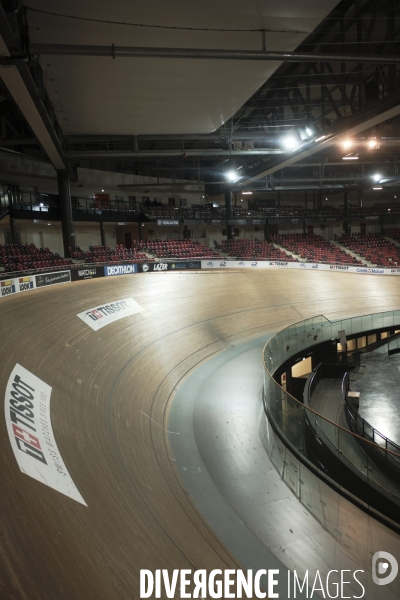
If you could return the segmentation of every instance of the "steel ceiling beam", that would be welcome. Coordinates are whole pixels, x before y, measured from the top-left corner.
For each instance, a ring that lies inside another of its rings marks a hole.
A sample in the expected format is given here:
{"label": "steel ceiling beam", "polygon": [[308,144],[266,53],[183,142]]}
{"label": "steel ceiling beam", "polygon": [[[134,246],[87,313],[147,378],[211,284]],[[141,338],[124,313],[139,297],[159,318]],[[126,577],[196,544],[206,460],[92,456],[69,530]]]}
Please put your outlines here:
{"label": "steel ceiling beam", "polygon": [[23,22],[18,24],[17,19],[22,17],[15,13],[10,13],[10,18],[15,20],[14,27],[11,26],[11,20],[0,2],[0,52],[3,56],[0,62],[0,76],[13,99],[25,118],[29,126],[37,138],[40,145],[51,161],[55,168],[60,170],[69,169],[63,150],[63,142],[61,129],[58,124],[51,104],[46,93],[41,75],[41,65],[35,65],[37,77],[40,77],[39,83],[32,77],[32,69],[25,60],[14,60],[9,57],[18,50],[22,55],[25,51],[25,37],[20,35],[19,25],[23,26]]}
{"label": "steel ceiling beam", "polygon": [[284,154],[284,150],[274,149],[233,150],[214,149],[206,150],[190,149],[192,150],[164,150],[142,151],[135,152],[131,151],[72,151],[67,153],[67,158],[75,159],[98,158],[120,158],[161,157],[182,157],[183,153],[189,157],[202,156],[200,157],[227,156],[270,155],[279,155]]}
{"label": "steel ceiling beam", "polygon": [[30,55],[94,56],[116,58],[128,58],[132,57],[143,58],[168,58],[240,60],[254,60],[288,62],[313,62],[320,61],[356,63],[391,64],[400,64],[400,56],[393,55],[353,54],[289,52],[275,51],[240,50],[205,49],[187,48],[135,47],[88,45],[62,44],[30,44]]}
{"label": "steel ceiling beam", "polygon": [[358,111],[350,117],[343,118],[337,126],[324,132],[324,139],[319,142],[310,142],[304,145],[298,150],[290,155],[286,154],[287,158],[276,162],[240,183],[239,185],[243,187],[266,176],[298,162],[303,159],[313,155],[338,143],[343,135],[350,136],[356,135],[387,120],[400,115],[400,92],[398,91],[387,96],[383,99],[377,102],[372,103],[365,108]]}

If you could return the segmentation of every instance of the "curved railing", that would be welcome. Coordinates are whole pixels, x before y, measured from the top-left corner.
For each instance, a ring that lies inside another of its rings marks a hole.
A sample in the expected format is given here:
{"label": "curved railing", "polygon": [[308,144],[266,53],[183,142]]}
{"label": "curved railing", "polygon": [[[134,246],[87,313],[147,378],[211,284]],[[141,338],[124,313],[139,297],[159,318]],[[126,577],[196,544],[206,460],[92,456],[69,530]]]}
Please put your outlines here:
{"label": "curved railing", "polygon": [[398,524],[400,520],[400,488],[395,485],[376,468],[373,458],[373,451],[387,452],[395,461],[400,460],[400,453],[387,449],[383,449],[372,441],[366,439],[327,419],[286,392],[275,380],[273,376],[277,369],[292,356],[315,345],[331,340],[335,343],[340,330],[345,330],[348,336],[386,327],[391,328],[400,324],[400,311],[391,311],[331,322],[321,315],[294,324],[277,333],[267,342],[263,352],[264,368],[264,406],[271,425],[285,444],[298,458],[329,483],[356,500],[365,507],[387,519]]}
{"label": "curved railing", "polygon": [[400,446],[392,441],[367,422],[359,413],[357,408],[348,401],[349,381],[349,374],[347,373],[343,376],[342,387],[342,396],[345,412],[347,422],[351,431],[364,439],[374,442],[370,447],[371,452],[375,453],[375,458],[381,468],[389,467],[393,470],[394,474],[398,477],[400,473]]}

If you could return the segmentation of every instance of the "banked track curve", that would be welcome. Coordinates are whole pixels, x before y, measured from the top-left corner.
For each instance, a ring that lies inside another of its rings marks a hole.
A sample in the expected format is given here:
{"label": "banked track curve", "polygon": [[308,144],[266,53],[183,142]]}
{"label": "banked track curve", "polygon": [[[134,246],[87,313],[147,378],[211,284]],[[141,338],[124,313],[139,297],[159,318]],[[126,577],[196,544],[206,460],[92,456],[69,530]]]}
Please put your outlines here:
{"label": "banked track curve", "polygon": [[[168,413],[177,385],[202,362],[232,346],[280,329],[293,322],[321,313],[331,319],[395,309],[400,306],[400,292],[395,278],[323,272],[253,271],[145,274],[107,278],[40,289],[0,301],[1,386],[3,397],[9,376],[17,362],[52,387],[51,418],[56,441],[69,472],[88,506],[86,507],[21,473],[10,446],[3,415],[1,426],[1,559],[0,598],[22,600],[139,599],[139,569],[210,569],[240,567],[197,511],[177,474],[168,445]],[[76,316],[81,311],[132,296],[144,310],[94,332]]]}

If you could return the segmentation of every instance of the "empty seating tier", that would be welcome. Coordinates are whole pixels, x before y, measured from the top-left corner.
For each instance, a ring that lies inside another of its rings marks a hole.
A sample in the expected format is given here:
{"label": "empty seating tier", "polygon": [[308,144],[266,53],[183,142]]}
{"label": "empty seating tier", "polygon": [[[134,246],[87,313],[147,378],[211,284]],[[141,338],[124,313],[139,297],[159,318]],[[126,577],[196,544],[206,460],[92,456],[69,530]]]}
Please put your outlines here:
{"label": "empty seating tier", "polygon": [[231,257],[235,257],[239,259],[250,260],[260,260],[297,261],[296,259],[284,252],[267,241],[253,241],[246,239],[238,239],[234,240],[225,240],[219,245],[215,245]]}
{"label": "empty seating tier", "polygon": [[0,266],[7,272],[21,271],[33,269],[41,270],[68,265],[72,263],[71,259],[60,257],[58,253],[53,253],[47,248],[38,248],[32,243],[30,244],[0,244]]}
{"label": "empty seating tier", "polygon": [[341,245],[348,248],[353,252],[363,258],[374,266],[391,267],[400,265],[400,248],[384,237],[379,234],[368,234],[364,235],[357,233],[352,235],[343,234],[338,240]]}
{"label": "empty seating tier", "polygon": [[321,236],[313,234],[298,234],[282,234],[271,236],[271,240],[299,256],[304,260],[311,261],[318,263],[347,265],[362,264],[362,261],[355,258]]}
{"label": "empty seating tier", "polygon": [[145,242],[135,242],[134,245],[137,250],[141,250],[160,258],[197,259],[215,257],[220,257],[221,255],[212,250],[208,247],[202,244],[188,240],[163,240],[158,239]]}
{"label": "empty seating tier", "polygon": [[104,246],[89,246],[89,251],[84,253],[80,250],[79,257],[84,259],[86,263],[98,264],[101,263],[132,263],[146,261],[150,260],[148,256],[143,252],[139,252],[136,248],[128,249],[124,246],[118,243],[115,250],[111,250],[108,245]]}

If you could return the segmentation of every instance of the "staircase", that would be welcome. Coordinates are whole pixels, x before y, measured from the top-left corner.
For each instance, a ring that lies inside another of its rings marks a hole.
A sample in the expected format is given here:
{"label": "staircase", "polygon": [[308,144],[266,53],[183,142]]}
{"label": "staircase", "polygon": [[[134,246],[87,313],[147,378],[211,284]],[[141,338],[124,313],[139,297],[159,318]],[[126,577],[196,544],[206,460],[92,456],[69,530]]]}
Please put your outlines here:
{"label": "staircase", "polygon": [[346,247],[343,246],[339,243],[333,240],[329,240],[330,242],[338,247],[349,255],[355,258],[360,261],[365,265],[372,267],[376,266],[372,263],[367,261],[366,260],[365,258],[352,251]]}
{"label": "staircase", "polygon": [[307,262],[307,259],[304,258],[292,251],[274,242],[271,245],[285,253],[289,256],[291,256],[296,259],[300,262]]}

